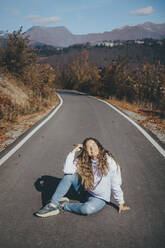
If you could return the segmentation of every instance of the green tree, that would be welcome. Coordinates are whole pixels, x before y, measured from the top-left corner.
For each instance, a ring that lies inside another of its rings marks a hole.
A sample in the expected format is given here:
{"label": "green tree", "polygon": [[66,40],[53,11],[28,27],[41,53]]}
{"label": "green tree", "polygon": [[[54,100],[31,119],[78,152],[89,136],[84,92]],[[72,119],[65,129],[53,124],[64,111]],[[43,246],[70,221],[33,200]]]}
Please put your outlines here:
{"label": "green tree", "polygon": [[14,31],[12,34],[8,34],[8,39],[9,39],[6,47],[2,50],[1,65],[6,68],[7,68],[8,71],[17,74],[21,74],[26,66],[34,64],[36,61],[36,57],[34,52],[32,48],[31,49],[29,45],[30,41],[29,38],[22,33],[22,26],[18,31]]}

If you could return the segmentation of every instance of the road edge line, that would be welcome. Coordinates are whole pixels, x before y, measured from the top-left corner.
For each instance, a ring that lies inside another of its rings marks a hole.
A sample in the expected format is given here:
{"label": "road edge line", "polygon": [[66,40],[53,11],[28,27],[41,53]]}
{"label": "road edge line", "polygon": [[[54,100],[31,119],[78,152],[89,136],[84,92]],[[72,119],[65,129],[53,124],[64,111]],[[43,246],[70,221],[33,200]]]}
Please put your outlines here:
{"label": "road edge line", "polygon": [[0,166],[16,152],[30,137],[31,139],[31,136],[35,133],[47,122],[53,117],[60,108],[61,107],[63,103],[63,99],[61,97],[58,93],[56,93],[58,96],[60,100],[59,106],[55,107],[54,111],[51,112],[51,114],[49,114],[47,118],[46,118],[40,123],[29,133],[13,148],[0,159]]}
{"label": "road edge line", "polygon": [[111,104],[101,99],[95,98],[97,97],[89,96],[96,99],[107,104],[108,105],[113,109],[123,116],[124,117],[136,127],[150,142],[161,154],[164,158],[165,156],[165,151],[151,136],[139,125],[133,120],[117,108]]}

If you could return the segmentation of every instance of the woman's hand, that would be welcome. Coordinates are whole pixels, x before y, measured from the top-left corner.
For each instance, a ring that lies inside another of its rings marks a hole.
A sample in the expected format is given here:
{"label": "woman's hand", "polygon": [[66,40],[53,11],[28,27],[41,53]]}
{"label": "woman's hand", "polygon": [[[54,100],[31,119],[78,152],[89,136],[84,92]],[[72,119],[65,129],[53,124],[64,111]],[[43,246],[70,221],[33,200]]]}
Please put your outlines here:
{"label": "woman's hand", "polygon": [[76,145],[75,146],[75,147],[72,152],[76,152],[80,151],[83,147],[83,145],[82,144],[78,144]]}
{"label": "woman's hand", "polygon": [[119,204],[119,213],[120,215],[121,211],[125,211],[130,210],[130,207],[126,206],[125,207],[123,203],[121,204]]}

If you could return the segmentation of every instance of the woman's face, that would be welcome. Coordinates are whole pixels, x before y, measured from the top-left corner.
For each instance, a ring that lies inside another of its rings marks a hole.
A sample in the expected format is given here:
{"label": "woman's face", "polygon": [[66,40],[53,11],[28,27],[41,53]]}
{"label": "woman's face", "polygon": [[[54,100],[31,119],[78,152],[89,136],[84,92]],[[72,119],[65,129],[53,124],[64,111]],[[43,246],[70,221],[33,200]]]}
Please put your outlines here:
{"label": "woman's face", "polygon": [[89,156],[93,159],[96,159],[99,153],[99,149],[97,144],[96,144],[94,140],[88,140],[86,144],[86,148]]}

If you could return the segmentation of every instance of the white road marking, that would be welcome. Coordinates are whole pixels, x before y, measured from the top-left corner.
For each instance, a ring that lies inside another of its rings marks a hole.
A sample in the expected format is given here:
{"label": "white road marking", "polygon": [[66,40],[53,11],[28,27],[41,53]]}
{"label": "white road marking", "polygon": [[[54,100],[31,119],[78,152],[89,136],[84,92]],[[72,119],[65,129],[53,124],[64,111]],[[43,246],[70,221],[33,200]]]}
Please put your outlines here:
{"label": "white road marking", "polygon": [[57,94],[59,97],[60,101],[60,103],[50,115],[38,125],[26,136],[13,148],[6,154],[0,159],[0,166],[9,158],[26,142],[31,136],[35,133],[47,122],[52,118],[62,105],[63,104],[63,100],[60,96],[61,95]]}
{"label": "white road marking", "polygon": [[123,113],[115,107],[109,103],[103,100],[99,99],[95,97],[91,97],[96,99],[107,104],[108,105],[124,117],[130,122],[145,136],[158,151],[165,157],[165,151],[151,136],[139,125],[125,114]]}
{"label": "white road marking", "polygon": [[[60,101],[60,103],[54,111],[43,121],[37,126],[26,136],[12,149],[0,159],[0,166],[9,158],[27,141],[31,136],[41,128],[44,124],[50,120],[59,109],[62,105],[63,104],[63,100],[59,94],[58,94]],[[165,158],[165,151],[150,135],[141,127],[134,121],[115,107],[109,103],[105,101],[92,96],[91,97],[93,98],[102,102],[103,102],[108,105],[124,117],[135,126],[152,144]]]}

